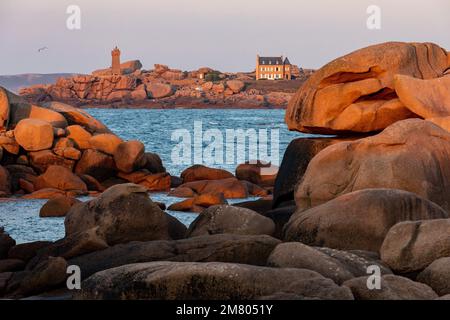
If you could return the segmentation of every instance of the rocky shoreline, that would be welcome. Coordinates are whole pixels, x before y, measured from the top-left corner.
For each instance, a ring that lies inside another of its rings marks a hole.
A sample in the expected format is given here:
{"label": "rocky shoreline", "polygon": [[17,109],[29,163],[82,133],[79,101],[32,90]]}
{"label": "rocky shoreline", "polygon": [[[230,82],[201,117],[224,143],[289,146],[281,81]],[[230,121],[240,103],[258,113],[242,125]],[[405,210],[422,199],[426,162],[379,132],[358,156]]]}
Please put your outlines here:
{"label": "rocky shoreline", "polygon": [[[4,131],[0,137],[2,156],[0,176],[0,190],[3,196],[49,197],[44,216],[65,215],[65,237],[55,242],[41,241],[17,245],[7,233],[0,229],[0,297],[13,298],[55,296],[67,299],[171,299],[296,300],[300,299],[367,300],[417,300],[450,299],[450,192],[450,53],[432,43],[385,43],[359,50],[331,62],[312,75],[289,102],[285,119],[290,129],[312,133],[334,133],[335,139],[301,138],[292,141],[285,152],[281,165],[269,174],[261,174],[268,165],[261,162],[240,164],[233,173],[198,165],[188,168],[178,177],[169,176],[157,155],[147,152],[139,141],[123,141],[82,110],[57,102],[45,102],[41,106],[33,105],[4,90],[0,90],[0,117]],[[154,202],[148,192],[160,189],[185,200],[173,205],[172,210],[198,212],[198,216],[188,228],[166,213],[164,204]],[[65,290],[68,265],[81,268],[81,290]],[[229,206],[226,199],[244,199],[250,194],[261,198]],[[80,194],[89,194],[95,197],[85,203],[73,198]]]}
{"label": "rocky shoreline", "polygon": [[187,108],[245,108],[249,109],[286,108],[288,101],[305,80],[312,74],[312,70],[297,69],[296,80],[284,81],[254,81],[254,73],[224,73],[208,68],[203,68],[193,71],[184,71],[171,69],[167,66],[156,64],[152,70],[142,70],[142,64],[136,60],[122,63],[122,75],[111,75],[110,69],[94,71],[91,75],[82,75],[66,78],[59,78],[54,85],[36,85],[19,90],[19,94],[32,103],[39,103],[51,101],[58,101],[85,108],[93,107],[106,108],[139,108],[162,109]]}

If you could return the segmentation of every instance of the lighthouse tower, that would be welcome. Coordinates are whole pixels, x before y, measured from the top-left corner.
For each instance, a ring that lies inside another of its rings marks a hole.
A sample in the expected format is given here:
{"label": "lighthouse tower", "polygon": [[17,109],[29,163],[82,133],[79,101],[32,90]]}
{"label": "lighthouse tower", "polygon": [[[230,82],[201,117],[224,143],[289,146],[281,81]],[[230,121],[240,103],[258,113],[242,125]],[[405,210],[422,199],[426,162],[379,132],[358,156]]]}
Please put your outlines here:
{"label": "lighthouse tower", "polygon": [[119,75],[121,74],[120,63],[120,55],[121,53],[117,46],[111,51],[112,59],[111,71],[113,75]]}

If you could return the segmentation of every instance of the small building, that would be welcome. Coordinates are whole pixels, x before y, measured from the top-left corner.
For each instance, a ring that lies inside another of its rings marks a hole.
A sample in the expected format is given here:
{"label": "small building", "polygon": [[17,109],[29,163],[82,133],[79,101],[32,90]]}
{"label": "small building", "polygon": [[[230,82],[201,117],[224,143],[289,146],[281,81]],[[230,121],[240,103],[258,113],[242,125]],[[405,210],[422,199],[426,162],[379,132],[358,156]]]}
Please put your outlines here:
{"label": "small building", "polygon": [[292,71],[291,64],[288,58],[284,58],[283,56],[273,57],[261,57],[257,54],[256,65],[256,80],[260,80],[264,79],[271,80],[292,80]]}

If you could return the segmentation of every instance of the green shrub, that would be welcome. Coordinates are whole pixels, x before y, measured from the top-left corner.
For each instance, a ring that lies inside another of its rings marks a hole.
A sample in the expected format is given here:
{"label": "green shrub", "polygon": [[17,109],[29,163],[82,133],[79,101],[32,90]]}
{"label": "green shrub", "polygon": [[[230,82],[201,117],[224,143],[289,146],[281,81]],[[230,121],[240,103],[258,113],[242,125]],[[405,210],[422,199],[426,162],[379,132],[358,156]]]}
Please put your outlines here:
{"label": "green shrub", "polygon": [[205,76],[205,81],[210,81],[214,82],[219,81],[221,80],[220,76],[220,72],[216,71],[212,71],[214,72],[207,73]]}

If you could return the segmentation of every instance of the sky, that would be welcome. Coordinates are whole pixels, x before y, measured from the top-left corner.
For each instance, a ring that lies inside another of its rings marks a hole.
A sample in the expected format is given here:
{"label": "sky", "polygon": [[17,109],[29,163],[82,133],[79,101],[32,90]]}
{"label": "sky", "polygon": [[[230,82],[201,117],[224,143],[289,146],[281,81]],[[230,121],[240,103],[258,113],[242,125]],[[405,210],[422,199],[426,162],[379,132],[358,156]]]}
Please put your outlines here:
{"label": "sky", "polygon": [[[138,59],[143,63],[145,69],[151,69],[155,63],[166,64],[173,68],[192,70],[205,66],[228,72],[253,71],[257,53],[264,56],[281,55],[288,56],[291,62],[305,68],[317,68],[342,55],[372,44],[389,41],[435,42],[450,51],[450,18],[450,1],[442,0],[125,0],[0,0],[0,74],[75,72],[88,73],[96,69],[109,67],[111,59],[110,50],[117,44],[122,52],[122,61]],[[69,30],[65,24],[70,15],[66,13],[68,5],[78,5],[81,11],[81,29]],[[370,5],[377,5],[381,10],[381,29],[369,30],[366,24],[369,15],[366,11]],[[49,48],[38,52],[43,47]]]}

